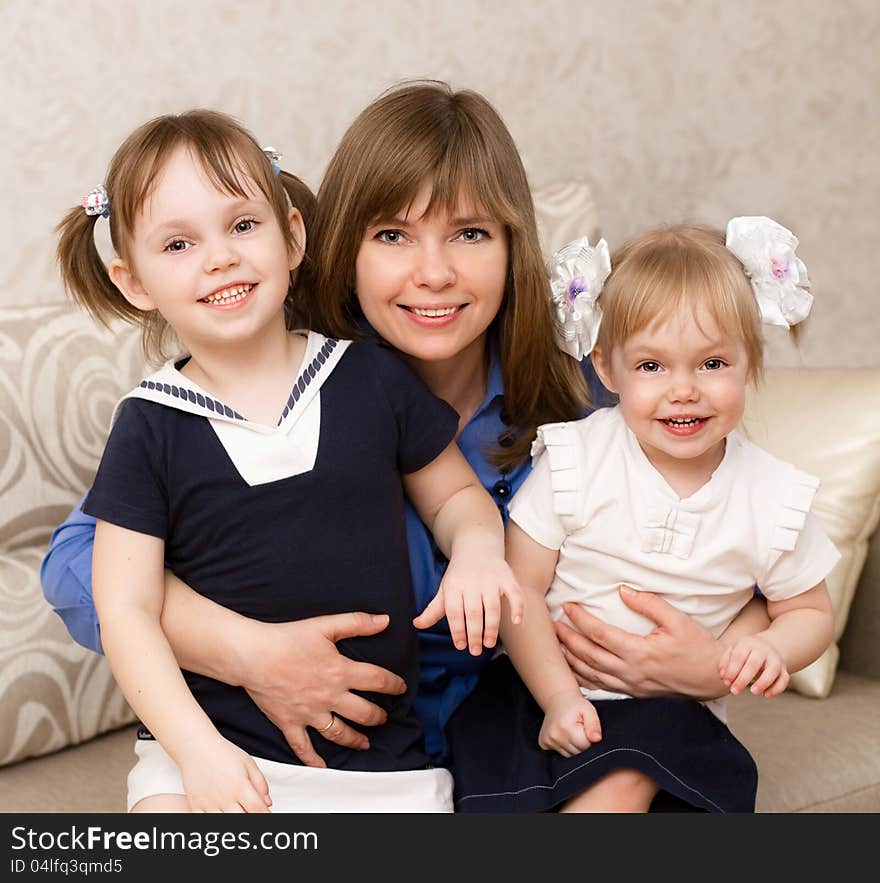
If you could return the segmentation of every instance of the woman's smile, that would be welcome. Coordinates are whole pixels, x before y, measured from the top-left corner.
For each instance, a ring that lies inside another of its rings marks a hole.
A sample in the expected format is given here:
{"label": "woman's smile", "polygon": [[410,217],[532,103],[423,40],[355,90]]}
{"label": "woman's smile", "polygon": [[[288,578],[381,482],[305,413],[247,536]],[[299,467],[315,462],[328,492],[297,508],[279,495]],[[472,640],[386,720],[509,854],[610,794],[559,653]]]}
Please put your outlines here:
{"label": "woman's smile", "polygon": [[400,304],[399,307],[406,312],[408,316],[415,324],[431,328],[443,327],[454,322],[467,307],[467,304],[462,304],[450,306],[412,306]]}

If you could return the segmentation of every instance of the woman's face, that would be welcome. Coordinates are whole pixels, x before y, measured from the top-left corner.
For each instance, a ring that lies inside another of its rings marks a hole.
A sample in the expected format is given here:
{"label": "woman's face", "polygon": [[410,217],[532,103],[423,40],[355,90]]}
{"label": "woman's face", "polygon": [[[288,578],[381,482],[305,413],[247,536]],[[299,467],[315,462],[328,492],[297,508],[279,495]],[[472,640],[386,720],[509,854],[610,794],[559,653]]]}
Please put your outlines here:
{"label": "woman's face", "polygon": [[374,330],[398,350],[417,360],[440,361],[458,357],[474,347],[484,348],[487,328],[498,313],[503,298],[508,264],[508,237],[504,225],[476,210],[467,199],[460,199],[452,211],[439,210],[428,217],[424,215],[432,193],[431,181],[423,183],[408,209],[391,218],[377,218],[367,228],[356,259],[356,288],[361,309]]}

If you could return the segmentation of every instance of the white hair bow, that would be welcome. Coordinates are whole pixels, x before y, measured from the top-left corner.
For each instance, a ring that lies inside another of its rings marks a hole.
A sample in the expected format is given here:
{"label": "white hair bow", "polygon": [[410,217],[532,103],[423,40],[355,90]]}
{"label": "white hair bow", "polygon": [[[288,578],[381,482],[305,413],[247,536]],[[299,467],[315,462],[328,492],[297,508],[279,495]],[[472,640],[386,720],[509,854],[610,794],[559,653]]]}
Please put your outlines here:
{"label": "white hair bow", "polygon": [[742,263],[751,283],[763,322],[787,328],[804,320],[810,313],[814,297],[806,290],[810,285],[805,264],[794,254],[798,244],[798,238],[789,230],[767,217],[734,217],[727,225],[726,246]]}
{"label": "white hair bow", "polygon": [[602,312],[597,300],[611,269],[610,255],[607,244],[603,238],[593,248],[585,236],[561,248],[549,259],[547,267],[550,277],[551,296],[555,310],[557,341],[561,349],[580,361],[591,352],[596,342],[601,322]]}

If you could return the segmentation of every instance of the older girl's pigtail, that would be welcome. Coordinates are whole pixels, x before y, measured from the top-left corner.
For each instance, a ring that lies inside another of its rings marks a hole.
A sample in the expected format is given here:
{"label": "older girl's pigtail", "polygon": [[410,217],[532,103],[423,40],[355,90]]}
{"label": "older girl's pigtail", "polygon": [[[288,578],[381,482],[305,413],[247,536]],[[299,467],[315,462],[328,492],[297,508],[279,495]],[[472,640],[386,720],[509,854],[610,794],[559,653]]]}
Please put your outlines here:
{"label": "older girl's pigtail", "polygon": [[[308,249],[308,241],[312,230],[317,204],[316,197],[308,186],[299,177],[282,170],[279,173],[279,179],[293,207],[299,210],[304,225],[306,236],[305,248]],[[287,326],[292,329],[303,326],[306,322],[299,305],[298,292],[308,273],[301,273],[309,256],[303,253],[303,260],[298,268],[291,272],[291,286],[285,305],[285,318]]]}
{"label": "older girl's pigtail", "polygon": [[129,303],[111,281],[94,241],[95,222],[100,215],[88,213],[80,206],[69,210],[56,229],[60,236],[56,252],[56,257],[65,289],[71,297],[101,323],[108,326],[112,318],[120,317],[128,321],[139,322],[140,312]]}
{"label": "older girl's pigtail", "polygon": [[302,217],[307,238],[311,231],[317,204],[315,196],[309,187],[297,176],[282,170],[279,177],[283,187],[287,193],[292,206],[298,209]]}

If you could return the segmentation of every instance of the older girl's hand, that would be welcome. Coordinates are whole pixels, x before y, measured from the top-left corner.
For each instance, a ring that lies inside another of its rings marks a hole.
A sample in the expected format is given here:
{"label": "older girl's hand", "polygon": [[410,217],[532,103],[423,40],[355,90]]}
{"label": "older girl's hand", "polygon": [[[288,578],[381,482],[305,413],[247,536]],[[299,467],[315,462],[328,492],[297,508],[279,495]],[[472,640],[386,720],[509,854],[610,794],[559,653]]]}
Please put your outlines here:
{"label": "older girl's hand", "polygon": [[232,743],[219,736],[205,743],[200,740],[191,746],[189,751],[178,759],[186,795],[192,811],[198,813],[268,813],[271,802],[268,784],[252,758]]}
{"label": "older girl's hand", "polygon": [[455,555],[450,561],[436,595],[423,611],[412,621],[415,627],[421,629],[429,628],[446,616],[454,646],[460,650],[468,649],[471,655],[479,656],[485,648],[494,648],[498,639],[503,599],[507,603],[511,620],[516,625],[522,621],[524,609],[523,593],[503,557],[489,554],[471,555]]}
{"label": "older girl's hand", "polygon": [[378,705],[351,691],[355,690],[395,695],[405,693],[406,685],[402,678],[379,666],[352,660],[339,653],[334,642],[344,638],[376,634],[387,627],[389,616],[360,613],[344,613],[285,623],[267,623],[245,620],[240,653],[241,683],[255,703],[283,733],[294,753],[306,766],[325,767],[327,763],[316,753],[307,730],[308,726],[320,732],[323,738],[352,749],[365,750],[370,746],[367,737],[341,718],[366,726],[375,726],[385,722],[387,715]]}
{"label": "older girl's hand", "polygon": [[700,699],[716,698],[729,692],[720,675],[720,662],[724,647],[688,615],[674,608],[655,594],[620,587],[621,598],[626,605],[657,623],[657,627],[646,636],[639,636],[602,622],[576,603],[566,604],[564,610],[575,629],[561,622],[555,623],[557,635],[562,645],[563,653],[579,684],[588,688],[621,692],[637,697],[650,697],[675,694]]}

